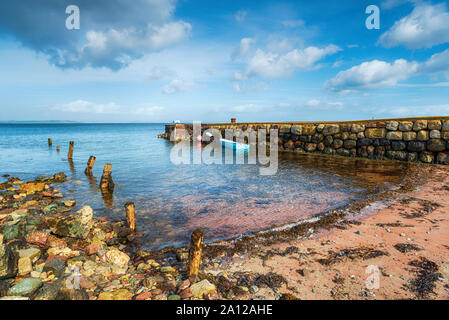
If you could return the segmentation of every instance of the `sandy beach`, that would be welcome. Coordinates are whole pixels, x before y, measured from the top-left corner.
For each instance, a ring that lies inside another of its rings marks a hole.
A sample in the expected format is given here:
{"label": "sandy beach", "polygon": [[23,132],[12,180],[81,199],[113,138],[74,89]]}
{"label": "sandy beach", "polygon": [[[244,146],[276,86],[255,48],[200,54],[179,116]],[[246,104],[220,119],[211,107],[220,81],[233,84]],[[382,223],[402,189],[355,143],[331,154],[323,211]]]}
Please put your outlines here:
{"label": "sandy beach", "polygon": [[[376,202],[362,209],[360,215],[349,219],[328,230],[322,229],[303,239],[287,240],[277,244],[257,247],[257,256],[247,255],[236,255],[224,270],[228,275],[237,273],[258,274],[274,273],[282,284],[274,288],[262,288],[255,294],[246,294],[236,295],[241,299],[256,298],[275,299],[279,298],[320,299],[447,299],[449,279],[449,235],[447,231],[449,227],[448,213],[449,199],[449,170],[444,167],[438,166],[432,168],[428,181],[413,191],[395,194],[392,198]],[[375,266],[379,272],[379,284],[377,289],[368,289],[366,283],[369,277],[377,272],[368,266]],[[222,272],[212,268],[203,271],[207,272]]]}

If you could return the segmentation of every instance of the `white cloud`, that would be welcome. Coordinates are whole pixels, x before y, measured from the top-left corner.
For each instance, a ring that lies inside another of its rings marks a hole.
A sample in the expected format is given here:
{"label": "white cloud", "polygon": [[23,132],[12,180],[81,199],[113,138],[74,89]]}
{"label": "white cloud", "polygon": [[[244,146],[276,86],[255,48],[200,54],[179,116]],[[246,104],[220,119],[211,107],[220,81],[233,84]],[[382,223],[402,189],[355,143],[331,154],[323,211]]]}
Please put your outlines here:
{"label": "white cloud", "polygon": [[253,38],[242,38],[240,41],[239,47],[233,52],[232,57],[233,60],[239,59],[243,58],[247,56],[251,48],[251,43],[252,45],[255,41],[255,39]]}
{"label": "white cloud", "polygon": [[412,116],[428,116],[449,115],[449,104],[437,104],[435,105],[408,106],[393,106],[386,108],[378,108],[370,110],[372,113],[379,114],[385,114],[399,117]]}
{"label": "white cloud", "polygon": [[166,77],[170,76],[174,76],[176,73],[172,70],[166,67],[156,66],[154,66],[151,70],[147,78],[148,81],[155,81],[160,80]]}
{"label": "white cloud", "polygon": [[429,48],[435,45],[449,42],[449,13],[444,3],[433,5],[427,4],[417,4],[412,13],[396,22],[393,26],[380,37],[378,43],[388,48],[399,46],[403,45],[411,49],[423,48],[424,47]]}
{"label": "white cloud", "polygon": [[85,113],[104,114],[119,113],[120,108],[116,103],[112,102],[105,104],[99,104],[83,100],[77,100],[66,104],[62,104],[51,107],[52,110],[75,113]]}
{"label": "white cloud", "polygon": [[236,73],[234,77],[237,80],[243,80],[252,76],[259,76],[265,78],[277,78],[290,76],[295,71],[299,69],[309,69],[314,67],[315,63],[327,56],[335,53],[341,50],[339,47],[331,44],[324,48],[310,47],[303,49],[295,49],[283,54],[279,54],[271,52],[266,52],[260,49],[257,50],[254,56],[250,58],[246,67],[243,73]]}
{"label": "white cloud", "polygon": [[233,82],[233,87],[235,92],[240,93],[245,93],[257,91],[263,91],[267,90],[268,87],[267,84],[263,82],[259,82],[252,85],[248,85],[237,82]]}
{"label": "white cloud", "polygon": [[247,11],[243,10],[239,10],[239,11],[235,13],[234,17],[237,22],[243,22],[245,19],[247,15]]}
{"label": "white cloud", "polygon": [[310,108],[317,110],[339,110],[343,109],[344,104],[340,102],[334,102],[322,101],[318,99],[311,99],[304,102],[305,103],[299,105],[299,107],[303,107]]}
{"label": "white cloud", "polygon": [[377,60],[369,61],[340,72],[334,78],[329,80],[325,83],[325,87],[331,91],[344,92],[356,91],[362,89],[369,89],[399,85],[404,86],[427,87],[443,87],[447,86],[447,82],[441,82],[422,84],[398,84],[398,82],[406,80],[413,76],[420,75],[425,75],[436,78],[442,75],[449,80],[449,49],[432,55],[428,60],[421,63],[415,62],[409,62],[403,59],[399,59],[391,63]]}
{"label": "white cloud", "polygon": [[247,104],[243,105],[239,105],[231,107],[230,109],[232,112],[245,113],[249,113],[258,112],[264,109],[262,108],[264,107],[254,104]]}
{"label": "white cloud", "polygon": [[339,72],[336,77],[326,82],[325,86],[332,91],[352,91],[354,90],[375,88],[387,86],[392,86],[396,85],[398,81],[404,80],[417,72],[419,64],[415,62],[408,62],[403,59],[398,59],[392,63],[376,60],[365,62],[359,65],[343,71]]}
{"label": "white cloud", "polygon": [[287,20],[282,22],[282,24],[286,27],[292,28],[303,27],[305,25],[305,21],[300,19],[296,19],[298,20]]}
{"label": "white cloud", "polygon": [[425,73],[441,73],[446,74],[447,79],[449,79],[449,49],[447,49],[441,53],[437,53],[433,55],[424,63],[420,66],[420,72]]}
{"label": "white cloud", "polygon": [[43,55],[51,64],[64,69],[82,69],[86,67],[100,68],[104,67],[115,71],[127,67],[131,61],[141,58],[147,54],[172,46],[187,38],[190,34],[192,26],[184,21],[174,19],[174,12],[176,8],[176,0],[134,0],[132,7],[123,0],[110,0],[80,1],[81,30],[67,31],[64,25],[66,1],[33,0],[19,5],[13,1],[0,1],[0,28],[5,35],[18,41],[23,46]]}
{"label": "white cloud", "polygon": [[148,116],[152,116],[156,115],[165,110],[165,108],[160,106],[153,106],[151,107],[141,107],[136,109],[135,114],[140,115]]}
{"label": "white cloud", "polygon": [[159,26],[149,25],[144,29],[129,28],[120,30],[112,29],[105,31],[88,31],[86,34],[87,43],[74,53],[63,50],[59,50],[59,54],[55,60],[55,64],[61,66],[69,65],[73,67],[82,68],[88,65],[96,67],[107,66],[114,70],[117,70],[126,66],[134,59],[142,57],[144,53],[160,50],[173,45],[188,37],[191,31],[191,24],[181,21],[176,22],[172,22]]}
{"label": "white cloud", "polygon": [[194,85],[194,82],[180,79],[174,79],[167,85],[162,88],[162,92],[169,95],[190,90]]}
{"label": "white cloud", "polygon": [[408,0],[384,0],[381,5],[382,9],[387,9],[385,10],[391,9],[409,2],[416,2],[418,1]]}
{"label": "white cloud", "polygon": [[143,107],[139,107],[135,109],[131,109],[128,107],[125,108],[119,105],[114,102],[110,102],[105,104],[101,104],[89,101],[81,100],[77,100],[65,104],[61,104],[50,107],[51,110],[65,112],[76,113],[99,114],[119,114],[128,115],[132,114],[144,116],[154,116],[159,114],[165,110],[165,108],[160,106]]}

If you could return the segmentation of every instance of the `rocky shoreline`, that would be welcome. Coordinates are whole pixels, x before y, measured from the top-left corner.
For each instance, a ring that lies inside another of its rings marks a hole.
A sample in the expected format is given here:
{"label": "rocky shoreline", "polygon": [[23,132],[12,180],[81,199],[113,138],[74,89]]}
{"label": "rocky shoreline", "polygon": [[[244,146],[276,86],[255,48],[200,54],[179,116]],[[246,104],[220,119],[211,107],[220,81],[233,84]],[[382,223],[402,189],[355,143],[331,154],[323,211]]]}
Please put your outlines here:
{"label": "rocky shoreline", "polygon": [[[298,242],[309,241],[321,230],[332,229],[337,230],[359,225],[353,216],[359,214],[372,203],[397,197],[425,184],[434,173],[435,167],[417,165],[412,167],[400,189],[382,192],[361,202],[354,202],[349,206],[320,215],[311,220],[286,229],[273,230],[228,241],[205,244],[203,250],[203,262],[198,276],[187,277],[188,248],[168,248],[153,252],[140,250],[141,245],[137,236],[126,225],[126,221],[112,221],[106,218],[95,219],[93,210],[87,206],[75,212],[75,200],[68,200],[58,190],[58,184],[66,181],[66,176],[62,173],[25,182],[11,176],[3,176],[7,181],[0,185],[0,299],[29,300],[142,300],[221,299],[288,299],[305,298],[297,293],[302,284],[291,284],[292,274],[279,272],[277,268],[267,267],[264,263],[277,256],[297,259],[304,255],[299,248]],[[263,261],[262,266],[244,266],[243,262],[257,261]],[[271,248],[286,247],[280,251]]]}

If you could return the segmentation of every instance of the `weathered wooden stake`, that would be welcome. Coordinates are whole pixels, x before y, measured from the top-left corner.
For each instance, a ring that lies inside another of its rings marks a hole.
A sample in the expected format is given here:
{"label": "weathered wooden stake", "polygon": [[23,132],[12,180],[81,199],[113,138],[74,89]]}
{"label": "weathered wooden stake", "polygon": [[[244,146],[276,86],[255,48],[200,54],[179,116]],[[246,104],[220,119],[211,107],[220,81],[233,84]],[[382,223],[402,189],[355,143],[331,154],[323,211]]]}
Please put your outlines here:
{"label": "weathered wooden stake", "polygon": [[96,158],[97,157],[91,156],[90,157],[87,163],[87,165],[85,170],[85,174],[90,176],[91,174],[92,176],[92,170],[94,166]]}
{"label": "weathered wooden stake", "polygon": [[135,209],[135,207],[134,203],[130,202],[129,202],[125,204],[126,218],[128,227],[133,231],[137,230],[136,229]]}
{"label": "weathered wooden stake", "polygon": [[188,276],[193,276],[191,275],[197,276],[198,274],[201,262],[202,249],[203,235],[203,230],[198,228],[192,233],[191,237],[189,253],[188,270]]}
{"label": "weathered wooden stake", "polygon": [[68,159],[71,160],[73,159],[73,152],[74,142],[72,141],[70,141],[69,144]]}
{"label": "weathered wooden stake", "polygon": [[60,152],[60,147],[58,145],[56,148],[57,153],[58,152]]}
{"label": "weathered wooden stake", "polygon": [[52,145],[52,139],[50,138],[48,138],[48,146],[51,147]]}
{"label": "weathered wooden stake", "polygon": [[105,165],[101,179],[100,183],[100,187],[103,191],[107,191],[112,192],[114,188],[114,183],[112,179],[111,173],[111,169],[112,165],[110,164],[105,164]]}

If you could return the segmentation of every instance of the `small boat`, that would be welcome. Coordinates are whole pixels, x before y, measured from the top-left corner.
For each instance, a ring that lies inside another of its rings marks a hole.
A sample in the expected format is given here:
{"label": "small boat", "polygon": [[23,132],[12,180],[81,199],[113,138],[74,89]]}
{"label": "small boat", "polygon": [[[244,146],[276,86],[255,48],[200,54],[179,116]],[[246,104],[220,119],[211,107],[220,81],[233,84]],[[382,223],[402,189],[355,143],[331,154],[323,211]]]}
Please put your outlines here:
{"label": "small boat", "polygon": [[[237,142],[225,139],[220,138],[220,141],[223,147],[232,148],[235,150],[245,151],[249,151],[249,145],[247,144]],[[212,137],[212,134],[208,133],[205,134],[209,137]],[[198,136],[197,139],[202,139],[201,136]]]}
{"label": "small boat", "polygon": [[247,144],[236,142],[229,140],[224,139],[220,139],[221,142],[224,147],[232,148],[235,150],[245,151],[249,151],[249,145]]}

